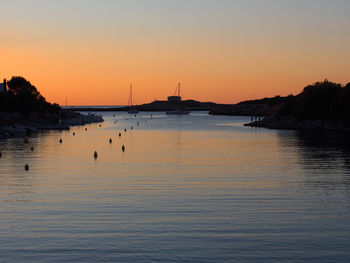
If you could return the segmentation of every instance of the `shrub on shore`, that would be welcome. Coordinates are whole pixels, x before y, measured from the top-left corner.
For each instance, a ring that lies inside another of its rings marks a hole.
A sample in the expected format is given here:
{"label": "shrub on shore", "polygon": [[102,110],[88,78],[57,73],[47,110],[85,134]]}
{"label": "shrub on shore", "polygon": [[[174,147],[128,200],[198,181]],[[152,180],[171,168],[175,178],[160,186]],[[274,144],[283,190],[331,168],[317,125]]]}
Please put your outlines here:
{"label": "shrub on shore", "polygon": [[52,104],[46,101],[46,100],[40,93],[37,88],[24,78],[16,76],[17,77],[12,77],[8,83],[8,91],[0,94],[0,110],[5,111],[23,113],[33,112],[42,113],[58,113],[61,109],[58,104]]}
{"label": "shrub on shore", "polygon": [[282,118],[288,116],[292,116],[299,120],[313,120],[336,121],[340,121],[350,123],[350,83],[344,86],[338,83],[331,82],[325,79],[323,82],[317,82],[311,85],[306,86],[302,92],[296,96],[293,97],[283,105],[277,113],[276,118]]}

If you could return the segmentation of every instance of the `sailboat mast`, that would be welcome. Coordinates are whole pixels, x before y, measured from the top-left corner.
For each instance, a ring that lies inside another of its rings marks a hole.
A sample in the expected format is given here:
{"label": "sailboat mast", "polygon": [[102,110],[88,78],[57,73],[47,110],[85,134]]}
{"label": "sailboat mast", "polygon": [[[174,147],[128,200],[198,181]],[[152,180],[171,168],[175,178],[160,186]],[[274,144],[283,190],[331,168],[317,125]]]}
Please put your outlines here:
{"label": "sailboat mast", "polygon": [[130,84],[130,88],[129,101],[129,106],[132,106],[133,105],[132,96],[132,84]]}

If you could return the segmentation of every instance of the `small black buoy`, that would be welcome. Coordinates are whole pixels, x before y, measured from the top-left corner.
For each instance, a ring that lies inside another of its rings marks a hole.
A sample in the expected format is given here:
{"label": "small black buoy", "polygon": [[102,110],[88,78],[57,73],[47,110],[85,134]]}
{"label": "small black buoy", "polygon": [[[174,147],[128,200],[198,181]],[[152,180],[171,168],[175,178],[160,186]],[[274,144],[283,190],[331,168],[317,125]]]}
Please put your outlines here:
{"label": "small black buoy", "polygon": [[94,153],[94,158],[97,159],[98,155],[96,150]]}
{"label": "small black buoy", "polygon": [[115,114],[113,114],[113,117],[115,117]]}
{"label": "small black buoy", "polygon": [[87,131],[87,128],[85,128],[85,131]]}
{"label": "small black buoy", "polygon": [[139,122],[137,122],[137,126],[139,126]]}
{"label": "small black buoy", "polygon": [[29,142],[28,138],[24,138],[23,141],[24,143],[28,143]]}
{"label": "small black buoy", "polygon": [[29,165],[27,164],[26,163],[24,167],[25,171],[28,171],[29,169]]}
{"label": "small black buoy", "polygon": [[75,132],[73,132],[73,136],[75,136]]}
{"label": "small black buoy", "polygon": [[119,137],[121,137],[121,133],[119,133]]}
{"label": "small black buoy", "polygon": [[62,144],[62,138],[60,138],[59,143]]}
{"label": "small black buoy", "polygon": [[133,126],[131,126],[131,130],[133,130]]}
{"label": "small black buoy", "polygon": [[124,153],[125,149],[125,146],[123,144],[122,146],[122,150]]}
{"label": "small black buoy", "polygon": [[0,150],[0,159],[2,156],[2,152]]}
{"label": "small black buoy", "polygon": [[101,127],[101,124],[98,126]]}
{"label": "small black buoy", "polygon": [[111,145],[112,143],[112,139],[110,137],[109,142]]}
{"label": "small black buoy", "polygon": [[124,132],[128,131],[126,130],[128,129],[124,129]]}
{"label": "small black buoy", "polygon": [[30,149],[32,150],[30,151],[34,151],[34,147],[32,145]]}

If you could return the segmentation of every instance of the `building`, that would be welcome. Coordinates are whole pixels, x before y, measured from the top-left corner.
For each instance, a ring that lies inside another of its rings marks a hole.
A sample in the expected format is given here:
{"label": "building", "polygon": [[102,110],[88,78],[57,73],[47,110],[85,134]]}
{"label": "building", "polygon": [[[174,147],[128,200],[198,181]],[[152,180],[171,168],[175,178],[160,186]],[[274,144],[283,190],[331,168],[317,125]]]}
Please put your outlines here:
{"label": "building", "polygon": [[7,90],[7,82],[5,78],[3,82],[4,83],[0,83],[0,93],[6,92]]}
{"label": "building", "polygon": [[173,103],[180,103],[181,101],[181,85],[179,82],[177,89],[176,89],[174,94],[173,96],[169,96],[168,98],[168,102]]}
{"label": "building", "polygon": [[177,103],[181,102],[181,96],[169,96],[168,99],[169,102],[172,103]]}

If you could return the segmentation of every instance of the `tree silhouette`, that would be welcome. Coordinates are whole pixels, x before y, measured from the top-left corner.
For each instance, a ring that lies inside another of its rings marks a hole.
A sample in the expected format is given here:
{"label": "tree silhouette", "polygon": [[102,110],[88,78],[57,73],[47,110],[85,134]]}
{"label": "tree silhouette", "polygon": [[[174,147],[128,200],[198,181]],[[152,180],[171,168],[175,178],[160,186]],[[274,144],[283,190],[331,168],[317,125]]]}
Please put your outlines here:
{"label": "tree silhouette", "polygon": [[57,113],[61,108],[56,104],[48,103],[45,99],[36,88],[36,87],[24,78],[19,76],[14,76],[16,77],[12,77],[10,81],[8,81],[8,92],[0,94],[0,110],[5,110],[15,112],[24,112],[22,113],[31,112],[37,112],[42,113],[49,112],[53,112]]}

